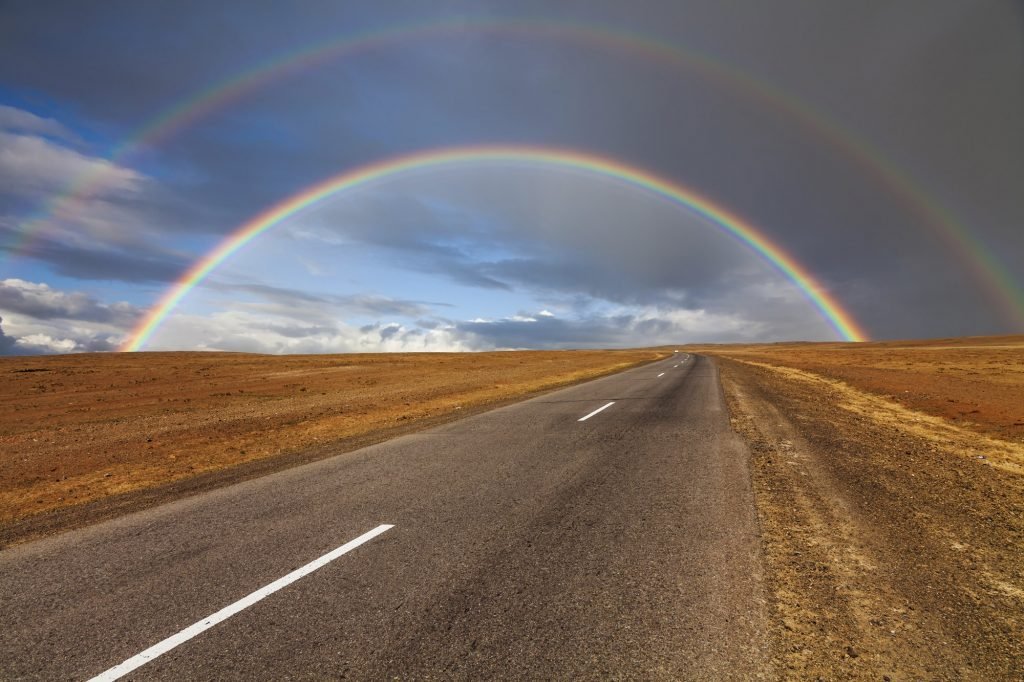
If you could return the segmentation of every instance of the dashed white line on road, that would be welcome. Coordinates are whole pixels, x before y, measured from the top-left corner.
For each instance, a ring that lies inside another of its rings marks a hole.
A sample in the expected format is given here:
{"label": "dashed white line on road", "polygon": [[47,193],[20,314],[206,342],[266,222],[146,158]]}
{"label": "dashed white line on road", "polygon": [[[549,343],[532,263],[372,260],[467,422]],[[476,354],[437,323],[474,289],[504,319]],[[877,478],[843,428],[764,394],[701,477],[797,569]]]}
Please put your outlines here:
{"label": "dashed white line on road", "polygon": [[131,658],[91,679],[90,682],[110,682],[118,679],[252,605],[292,583],[313,572],[390,529],[395,526],[384,524],[360,536],[226,607],[171,636]]}
{"label": "dashed white line on road", "polygon": [[604,410],[613,405],[615,401],[611,401],[606,404],[583,417],[577,420],[580,422],[583,422]]}
{"label": "dashed white line on road", "polygon": [[659,374],[658,373],[658,378],[663,377],[665,373],[663,372]]}

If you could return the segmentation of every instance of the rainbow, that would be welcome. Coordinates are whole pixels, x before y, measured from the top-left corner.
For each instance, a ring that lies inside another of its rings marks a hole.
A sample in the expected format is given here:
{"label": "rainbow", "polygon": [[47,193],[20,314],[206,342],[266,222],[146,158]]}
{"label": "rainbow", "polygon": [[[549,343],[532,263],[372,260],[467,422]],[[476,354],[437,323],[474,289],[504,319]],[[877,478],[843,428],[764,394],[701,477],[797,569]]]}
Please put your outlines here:
{"label": "rainbow", "polygon": [[[187,96],[146,123],[107,154],[110,163],[120,162],[136,150],[156,145],[196,121],[235,102],[248,93],[288,75],[299,73],[328,61],[414,39],[433,39],[464,32],[498,33],[570,41],[621,51],[700,77],[799,124],[864,169],[911,214],[936,234],[959,262],[985,290],[1011,326],[1024,330],[1024,287],[992,251],[887,158],[880,150],[793,96],[701,54],[646,37],[604,27],[531,20],[478,20],[458,18],[431,23],[380,30],[320,43],[284,53]],[[75,203],[87,200],[104,186],[106,165],[75,179],[62,191],[43,204],[33,217],[19,225],[17,237],[5,248],[6,253],[20,253],[59,216],[75,214]]]}
{"label": "rainbow", "polygon": [[139,323],[120,349],[129,352],[140,350],[184,297],[221,264],[247,244],[280,223],[330,196],[378,180],[414,171],[483,162],[543,164],[560,168],[582,171],[618,180],[668,199],[710,222],[759,255],[798,287],[819,313],[843,340],[864,342],[869,337],[855,320],[813,275],[760,230],[742,218],[685,187],[641,169],[610,159],[566,149],[495,145],[450,148],[420,152],[345,171],[313,185],[283,200],[243,224],[197,261],[164,294]]}

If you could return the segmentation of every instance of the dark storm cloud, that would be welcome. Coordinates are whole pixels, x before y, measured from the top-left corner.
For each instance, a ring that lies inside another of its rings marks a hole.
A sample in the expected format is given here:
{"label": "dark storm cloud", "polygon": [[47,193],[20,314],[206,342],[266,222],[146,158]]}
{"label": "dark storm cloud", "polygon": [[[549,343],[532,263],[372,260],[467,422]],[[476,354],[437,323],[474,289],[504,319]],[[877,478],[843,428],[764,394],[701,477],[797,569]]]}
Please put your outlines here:
{"label": "dark storm cloud", "polygon": [[[391,249],[399,252],[410,268],[423,272],[442,275],[457,283],[477,288],[509,291],[513,289],[510,284],[488,274],[488,265],[475,262],[464,252],[458,249],[421,241],[417,243],[407,243]],[[376,246],[382,246],[379,242]]]}
{"label": "dark storm cloud", "polygon": [[[390,324],[382,327],[379,332],[381,339],[385,341],[395,336],[401,331],[401,327],[396,324]],[[411,330],[409,334],[416,334],[415,330]]]}
{"label": "dark storm cloud", "polygon": [[510,290],[509,284],[488,274],[480,262],[479,251],[500,245],[500,238],[476,225],[466,216],[456,219],[439,213],[412,196],[397,195],[378,198],[370,197],[368,203],[361,202],[355,206],[346,206],[340,211],[326,210],[319,220],[323,225],[322,231],[328,234],[341,235],[344,239],[388,251],[398,261],[415,270],[442,275],[461,284],[485,289]]}
{"label": "dark storm cloud", "polygon": [[37,355],[58,352],[108,352],[117,350],[119,344],[107,334],[79,330],[72,335],[64,334],[58,340],[48,336],[31,336],[19,338],[15,338],[5,333],[2,327],[4,318],[0,317],[0,356],[7,355]]}
{"label": "dark storm cloud", "polygon": [[343,295],[258,284],[235,284],[219,282],[206,282],[203,286],[214,290],[250,293],[279,304],[301,306],[310,304],[336,307],[350,313],[368,315],[395,315],[413,317],[427,314],[435,307],[449,307],[444,303],[395,299],[383,296],[368,294],[355,294]]}
{"label": "dark storm cloud", "polygon": [[719,272],[712,278],[701,280],[690,290],[685,281],[694,279],[694,273],[678,261],[670,267],[660,269],[652,265],[646,272],[647,277],[632,277],[622,269],[623,261],[616,263],[602,263],[582,257],[573,258],[573,254],[567,254],[562,261],[543,257],[510,259],[482,265],[483,270],[493,276],[515,284],[519,287],[531,287],[554,293],[580,293],[589,297],[622,304],[635,304],[672,303],[680,305],[699,305],[705,297],[701,295],[701,290],[714,291],[724,264],[719,264]]}
{"label": "dark storm cloud", "polygon": [[404,339],[410,336],[415,336],[421,333],[416,330],[407,330],[397,323],[389,323],[385,324],[377,323],[365,325],[359,328],[360,333],[364,335],[377,335],[381,341],[386,341],[392,339],[400,338]]}
{"label": "dark storm cloud", "polygon": [[127,302],[107,303],[83,292],[59,290],[42,283],[11,278],[0,281],[0,312],[8,315],[8,333],[12,326],[17,330],[15,334],[6,333],[0,328],[0,354],[33,354],[63,352],[104,352],[118,350],[124,332],[136,324],[143,311]]}
{"label": "dark storm cloud", "polygon": [[[412,269],[437,273],[460,282],[462,269],[470,268],[475,277],[502,283],[502,288],[542,292],[545,296],[594,298],[621,304],[665,304],[696,307],[714,299],[722,288],[735,288],[749,280],[751,252],[723,235],[722,230],[673,204],[592,176],[570,177],[540,166],[518,172],[470,169],[444,181],[394,182],[395,191],[406,195],[405,201],[397,202],[387,195],[364,196],[326,208],[316,218],[324,231],[335,231],[347,244],[353,241],[387,251]],[[761,266],[754,275],[776,277]],[[418,197],[430,197],[435,205],[429,208]]]}
{"label": "dark storm cloud", "polygon": [[762,331],[755,325],[743,324],[732,326],[726,321],[715,323],[703,330],[696,330],[683,321],[663,317],[624,313],[605,315],[593,315],[570,319],[539,315],[535,316],[522,315],[498,320],[458,322],[449,330],[453,337],[472,348],[480,350],[496,348],[537,348],[560,349],[592,347],[631,347],[705,342],[716,338],[724,342],[757,339]]}
{"label": "dark storm cloud", "polygon": [[157,249],[92,248],[47,240],[43,240],[31,245],[25,256],[48,264],[55,272],[65,276],[86,280],[117,281],[136,284],[175,282],[192,263],[192,259]]}
{"label": "dark storm cloud", "polygon": [[80,292],[64,292],[53,289],[45,285],[14,279],[0,280],[0,310],[16,313],[38,320],[64,319],[109,324],[120,327],[128,327],[135,323],[142,313],[138,308],[126,303],[105,304],[93,297]]}
{"label": "dark storm cloud", "polygon": [[16,339],[5,334],[2,326],[4,318],[0,317],[0,355],[9,355],[16,354]]}
{"label": "dark storm cloud", "polygon": [[585,346],[590,344],[611,347],[631,342],[628,331],[634,320],[632,316],[623,315],[608,318],[573,321],[548,318],[538,318],[534,321],[513,320],[509,319],[483,322],[461,322],[456,325],[457,336],[470,340],[485,347],[512,348],[525,348],[548,347],[556,348]]}
{"label": "dark storm cloud", "polygon": [[[317,219],[322,231],[338,233],[346,240],[384,250],[411,269],[439,274],[457,282],[483,288],[505,289],[522,288],[591,296],[622,303],[683,302],[688,296],[698,303],[703,292],[718,289],[724,279],[735,281],[735,259],[744,250],[722,237],[718,229],[705,225],[672,204],[655,202],[640,192],[595,181],[594,177],[568,179],[540,166],[525,172],[465,171],[449,182],[393,184],[405,198],[397,201],[392,195],[365,196],[324,209]],[[455,206],[429,207],[417,196],[426,195]]]}
{"label": "dark storm cloud", "polygon": [[[97,334],[90,335],[81,335],[74,339],[76,344],[73,352],[79,353],[92,352],[114,352],[118,350],[120,346],[119,341],[111,339],[109,335]],[[40,352],[53,352],[51,348],[43,347],[37,347]]]}

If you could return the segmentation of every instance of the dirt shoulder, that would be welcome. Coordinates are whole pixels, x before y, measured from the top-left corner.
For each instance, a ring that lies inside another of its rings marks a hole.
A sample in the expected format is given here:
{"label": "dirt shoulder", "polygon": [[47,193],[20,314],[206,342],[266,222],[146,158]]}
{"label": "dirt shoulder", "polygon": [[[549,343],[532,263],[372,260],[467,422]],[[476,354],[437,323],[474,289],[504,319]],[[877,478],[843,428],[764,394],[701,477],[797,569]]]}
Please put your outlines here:
{"label": "dirt shoulder", "polygon": [[238,480],[334,454],[667,356],[671,351],[639,350],[631,351],[573,351],[442,354],[427,353],[275,356],[223,353],[149,353],[0,358],[0,546],[82,524]]}
{"label": "dirt shoulder", "polygon": [[776,357],[729,354],[718,358],[734,426],[751,443],[755,496],[763,535],[771,617],[778,667],[787,679],[1024,679],[1024,444],[984,434],[992,430],[907,407],[902,401],[833,378],[847,370],[835,369],[832,377],[793,367],[792,355],[782,362]]}

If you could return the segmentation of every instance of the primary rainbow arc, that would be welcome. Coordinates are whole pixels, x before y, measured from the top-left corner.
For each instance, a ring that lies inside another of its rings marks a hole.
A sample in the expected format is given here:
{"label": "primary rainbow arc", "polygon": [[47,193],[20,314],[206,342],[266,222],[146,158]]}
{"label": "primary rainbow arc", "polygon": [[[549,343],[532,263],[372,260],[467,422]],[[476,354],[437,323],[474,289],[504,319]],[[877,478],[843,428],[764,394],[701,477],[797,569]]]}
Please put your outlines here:
{"label": "primary rainbow arc", "polygon": [[190,267],[177,282],[170,287],[136,327],[120,349],[128,352],[140,350],[184,297],[222,263],[254,239],[288,218],[330,196],[380,179],[416,170],[479,162],[505,162],[532,163],[582,171],[618,180],[649,191],[670,200],[705,219],[759,255],[799,288],[808,300],[844,341],[867,341],[869,336],[837,299],[810,272],[763,232],[741,217],[692,190],[674,182],[616,160],[572,150],[553,148],[491,145],[449,148],[420,152],[345,171],[313,185],[276,204],[239,227]]}
{"label": "primary rainbow arc", "polygon": [[[1024,287],[993,251],[874,146],[797,98],[728,65],[693,50],[607,27],[512,19],[490,20],[455,18],[433,23],[384,29],[322,42],[277,55],[253,68],[246,69],[181,99],[152,119],[110,151],[109,162],[116,162],[135,150],[157,143],[197,120],[236,101],[240,97],[279,78],[299,72],[338,57],[415,38],[430,38],[467,31],[520,33],[557,39],[579,40],[629,52],[684,69],[789,118],[838,149],[872,175],[938,235],[989,292],[1010,325],[1024,329]],[[43,204],[35,216],[19,225],[12,242],[0,251],[0,261],[26,248],[32,238],[61,214],[75,212],[75,204],[92,196],[103,184],[103,166],[76,178],[62,191]]]}

